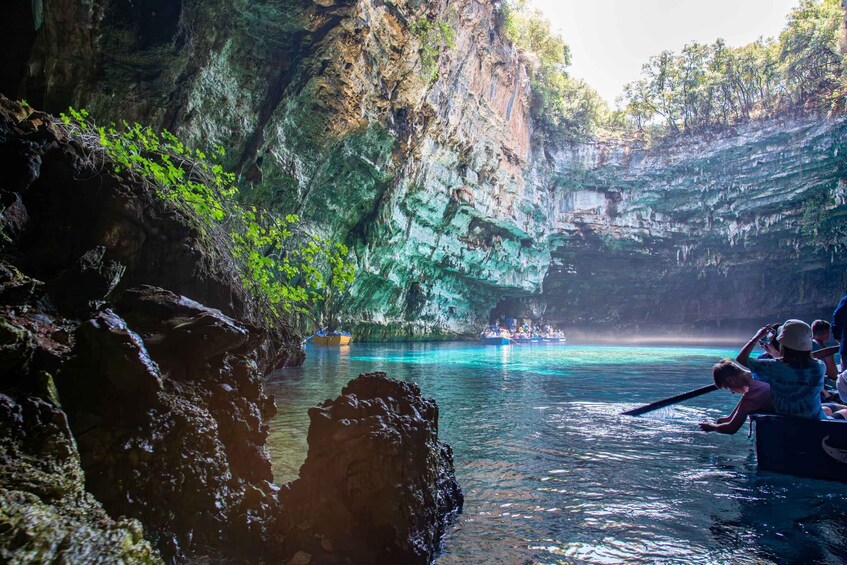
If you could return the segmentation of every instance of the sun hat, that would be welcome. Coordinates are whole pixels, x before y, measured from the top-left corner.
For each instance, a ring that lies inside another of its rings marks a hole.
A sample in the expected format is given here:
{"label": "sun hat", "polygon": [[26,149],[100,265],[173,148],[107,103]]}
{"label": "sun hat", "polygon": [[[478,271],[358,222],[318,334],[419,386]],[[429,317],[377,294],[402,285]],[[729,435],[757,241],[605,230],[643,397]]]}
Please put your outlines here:
{"label": "sun hat", "polygon": [[790,319],[781,325],[778,331],[777,338],[782,345],[788,348],[798,351],[812,351],[812,336],[811,327],[806,323],[800,320],[794,319]]}

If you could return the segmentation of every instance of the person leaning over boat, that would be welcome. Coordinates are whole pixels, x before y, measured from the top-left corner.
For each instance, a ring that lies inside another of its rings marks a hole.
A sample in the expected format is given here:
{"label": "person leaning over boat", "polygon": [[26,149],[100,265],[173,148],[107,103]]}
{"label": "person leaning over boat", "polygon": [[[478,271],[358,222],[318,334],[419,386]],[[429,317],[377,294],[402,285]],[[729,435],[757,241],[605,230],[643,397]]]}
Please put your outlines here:
{"label": "person leaning over boat", "polygon": [[729,359],[723,359],[713,367],[713,377],[716,386],[721,389],[728,389],[734,394],[743,394],[732,413],[728,416],[718,418],[715,423],[703,422],[699,424],[700,429],[707,432],[715,431],[720,433],[733,434],[739,430],[751,413],[774,413],[774,408],[771,397],[770,385],[765,382],[755,380],[750,372],[735,364]]}
{"label": "person leaning over boat", "polygon": [[750,353],[761,338],[771,330],[770,326],[762,327],[741,350],[736,359],[738,363],[754,372],[762,380],[770,384],[773,404],[778,414],[811,419],[827,419],[819,398],[823,387],[825,368],[823,364],[811,357],[812,343],[812,334],[810,326],[801,320],[791,319],[781,325],[777,335],[780,345],[781,359],[750,359]]}

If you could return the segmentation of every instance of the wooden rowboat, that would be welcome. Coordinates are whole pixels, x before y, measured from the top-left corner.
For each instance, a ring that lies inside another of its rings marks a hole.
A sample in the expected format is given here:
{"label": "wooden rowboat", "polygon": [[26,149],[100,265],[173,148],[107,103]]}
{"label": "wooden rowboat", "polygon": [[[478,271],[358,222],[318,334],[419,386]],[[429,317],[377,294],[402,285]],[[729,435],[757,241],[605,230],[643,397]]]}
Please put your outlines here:
{"label": "wooden rowboat", "polygon": [[754,423],[757,461],[759,469],[819,479],[843,481],[847,483],[847,421],[837,420],[815,420],[773,415],[755,414],[751,416]]}
{"label": "wooden rowboat", "polygon": [[349,345],[353,338],[349,335],[334,335],[324,336],[314,335],[314,342],[316,345],[327,346],[340,346]]}

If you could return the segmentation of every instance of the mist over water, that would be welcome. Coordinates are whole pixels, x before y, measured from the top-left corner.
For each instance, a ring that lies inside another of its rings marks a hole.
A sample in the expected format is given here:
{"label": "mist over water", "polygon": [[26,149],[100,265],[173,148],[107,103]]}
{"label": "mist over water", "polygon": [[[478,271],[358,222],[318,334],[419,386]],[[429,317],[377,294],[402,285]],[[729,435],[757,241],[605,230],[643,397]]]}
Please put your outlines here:
{"label": "mist over water", "polygon": [[268,385],[280,408],[269,439],[277,482],[294,479],[306,454],[307,408],[323,400],[336,397],[348,380],[363,372],[384,371],[395,378],[417,382],[425,395],[436,399],[440,409],[440,437],[454,448],[457,475],[466,497],[464,512],[446,538],[437,563],[684,562],[843,562],[847,557],[847,485],[756,472],[754,446],[745,426],[735,437],[699,432],[697,422],[729,413],[738,398],[722,390],[638,418],[619,416],[623,410],[711,383],[711,365],[721,357],[734,356],[736,347],[635,347],[596,345],[489,347],[464,344],[356,344],[348,348],[309,348],[305,367],[275,372]]}

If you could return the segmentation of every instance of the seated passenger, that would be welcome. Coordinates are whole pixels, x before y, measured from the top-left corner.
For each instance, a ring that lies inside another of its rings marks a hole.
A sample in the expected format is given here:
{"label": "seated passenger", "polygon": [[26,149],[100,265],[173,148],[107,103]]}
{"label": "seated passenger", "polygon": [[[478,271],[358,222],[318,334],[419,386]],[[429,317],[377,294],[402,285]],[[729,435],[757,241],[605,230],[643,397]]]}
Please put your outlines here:
{"label": "seated passenger", "polygon": [[[814,352],[828,347],[833,344],[828,343],[831,333],[831,325],[827,322],[823,320],[816,320],[811,325],[813,340],[812,346]],[[828,379],[836,380],[838,375],[835,360],[833,356],[827,356],[822,359],[826,368],[826,375]]]}
{"label": "seated passenger", "polygon": [[718,418],[715,423],[703,422],[699,424],[700,429],[707,432],[714,431],[727,434],[733,434],[738,431],[751,413],[774,413],[774,407],[771,399],[770,384],[752,379],[751,373],[745,370],[728,359],[723,359],[713,367],[713,376],[715,384],[718,388],[730,390],[734,394],[739,394],[743,395],[733,411],[729,416]]}
{"label": "seated passenger", "polygon": [[777,414],[813,419],[823,419],[827,417],[822,408],[820,395],[823,385],[825,370],[824,364],[811,357],[812,343],[812,334],[810,326],[803,321],[791,319],[781,325],[777,335],[780,345],[781,359],[768,359],[758,360],[750,359],[749,355],[758,341],[770,331],[770,326],[762,327],[739,353],[736,359],[738,363],[756,373],[759,378],[771,385],[771,396]]}

